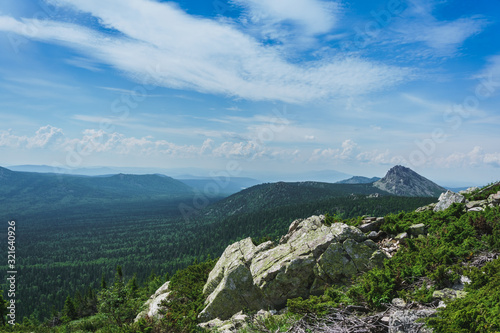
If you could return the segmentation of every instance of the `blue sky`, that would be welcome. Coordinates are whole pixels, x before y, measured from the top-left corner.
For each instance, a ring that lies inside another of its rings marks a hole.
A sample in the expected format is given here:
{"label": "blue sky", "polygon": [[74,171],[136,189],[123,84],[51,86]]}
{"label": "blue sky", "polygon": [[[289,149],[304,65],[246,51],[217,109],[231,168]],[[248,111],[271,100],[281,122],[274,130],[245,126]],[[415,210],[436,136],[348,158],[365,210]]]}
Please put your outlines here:
{"label": "blue sky", "polygon": [[3,0],[0,7],[0,165],[42,164],[76,168],[101,165],[107,166],[226,169],[236,164],[244,176],[265,172],[276,174],[331,169],[358,175],[381,176],[394,164],[403,164],[436,181],[483,183],[500,179],[500,2],[487,0],[467,1],[427,1],[219,0],[210,1],[84,0]]}

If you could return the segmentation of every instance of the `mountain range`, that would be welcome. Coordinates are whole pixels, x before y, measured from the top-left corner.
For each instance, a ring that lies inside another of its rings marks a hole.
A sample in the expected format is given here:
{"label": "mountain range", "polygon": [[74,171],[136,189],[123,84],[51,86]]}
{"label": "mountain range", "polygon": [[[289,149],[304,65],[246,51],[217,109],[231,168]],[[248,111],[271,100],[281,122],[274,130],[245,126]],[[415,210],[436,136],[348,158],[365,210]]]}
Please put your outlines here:
{"label": "mountain range", "polygon": [[[29,305],[18,311],[21,318],[39,308],[42,316],[48,315],[49,307],[39,305],[40,290],[58,306],[63,306],[65,294],[76,291],[75,286],[95,284],[104,271],[111,280],[113,267],[123,265],[128,272],[138,272],[137,278],[142,282],[153,268],[165,273],[184,267],[195,258],[205,255],[219,256],[226,245],[243,237],[269,238],[274,239],[285,232],[293,219],[328,213],[348,218],[364,215],[382,216],[388,213],[414,209],[432,202],[434,198],[398,197],[369,183],[363,184],[338,184],[312,181],[300,182],[278,182],[253,185],[254,179],[235,177],[224,183],[222,179],[196,178],[179,180],[160,174],[137,175],[123,174],[88,176],[48,173],[20,172],[0,167],[0,219],[17,220],[24,244],[19,253],[27,268],[24,276],[31,282],[19,294]],[[420,179],[416,174],[396,172],[401,178],[395,184],[413,184]],[[58,275],[74,284],[61,286]],[[198,214],[183,216],[184,207]],[[223,190],[231,187],[239,192],[229,195]],[[214,185],[219,187],[219,196],[212,196]],[[81,275],[77,268],[83,264],[87,273]],[[60,289],[65,291],[57,295],[51,291]]]}
{"label": "mountain range", "polygon": [[160,174],[138,175],[120,174],[101,176],[85,176],[49,173],[19,172],[0,167],[0,198],[4,203],[15,202],[30,205],[48,203],[52,204],[65,203],[97,202],[103,200],[153,199],[186,198],[197,194],[212,197],[228,197],[211,208],[215,211],[220,211],[225,215],[264,209],[275,206],[296,204],[352,195],[386,195],[430,197],[436,197],[447,190],[404,166],[395,166],[388,171],[384,178],[377,180],[373,178],[355,177],[336,183],[314,182],[284,182],[255,184],[259,181],[250,178],[234,177],[225,181],[206,178],[185,179],[179,180]]}

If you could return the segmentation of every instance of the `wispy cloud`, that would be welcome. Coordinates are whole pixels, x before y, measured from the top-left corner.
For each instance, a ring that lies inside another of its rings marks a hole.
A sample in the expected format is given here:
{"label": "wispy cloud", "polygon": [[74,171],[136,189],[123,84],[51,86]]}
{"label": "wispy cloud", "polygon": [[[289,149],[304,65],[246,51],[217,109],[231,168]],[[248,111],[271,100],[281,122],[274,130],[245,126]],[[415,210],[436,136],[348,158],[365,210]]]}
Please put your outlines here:
{"label": "wispy cloud", "polygon": [[[278,46],[267,45],[254,37],[238,29],[234,24],[191,16],[169,3],[161,3],[145,0],[131,0],[126,2],[114,0],[104,2],[95,0],[82,1],[72,0],[58,0],[56,4],[69,6],[75,10],[89,13],[106,27],[120,32],[122,34],[105,34],[81,25],[52,21],[38,21],[30,19],[17,20],[8,16],[0,16],[0,30],[16,33],[32,39],[61,44],[77,50],[97,61],[111,66],[127,74],[133,79],[160,86],[240,97],[251,100],[279,100],[292,103],[304,103],[311,100],[336,98],[341,96],[363,94],[386,88],[410,79],[409,69],[390,66],[355,57],[332,57],[300,63],[289,62]],[[322,14],[317,22],[312,22],[312,16],[306,16],[301,22],[313,33],[325,32],[332,24],[330,14]],[[318,10],[326,4],[319,1],[298,1],[302,5],[310,5]],[[298,17],[293,6],[288,6],[288,11],[273,16]],[[36,33],[27,33],[31,27],[36,27]],[[271,6],[256,1],[253,5]]]}
{"label": "wispy cloud", "polygon": [[231,3],[244,7],[247,12],[245,20],[250,23],[251,28],[262,38],[266,39],[277,40],[286,44],[298,40],[302,42],[317,35],[329,33],[337,22],[340,9],[340,5],[336,2],[331,1],[311,0],[277,0],[273,1],[263,0],[232,0]]}
{"label": "wispy cloud", "polygon": [[394,35],[389,36],[392,43],[403,44],[421,44],[423,49],[412,51],[413,55],[446,57],[455,55],[467,39],[482,32],[490,23],[485,17],[474,15],[467,17],[461,17],[454,20],[440,21],[432,14],[436,7],[446,2],[412,0],[408,2],[408,7],[400,18],[391,28]]}

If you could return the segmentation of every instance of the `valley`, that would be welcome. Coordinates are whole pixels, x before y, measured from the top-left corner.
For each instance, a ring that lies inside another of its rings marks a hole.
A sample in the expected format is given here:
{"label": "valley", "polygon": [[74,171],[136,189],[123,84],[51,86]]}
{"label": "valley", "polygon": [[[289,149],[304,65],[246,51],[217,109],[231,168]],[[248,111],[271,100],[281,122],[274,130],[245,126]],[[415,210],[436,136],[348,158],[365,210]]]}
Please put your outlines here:
{"label": "valley", "polygon": [[[195,209],[194,200],[198,190],[172,178],[160,175],[117,175],[96,177],[22,172],[15,172],[2,168],[0,172],[0,197],[2,201],[1,218],[5,220],[15,219],[18,226],[18,263],[20,271],[18,319],[31,315],[40,320],[51,317],[52,306],[58,309],[62,307],[67,296],[99,289],[102,277],[111,282],[116,265],[120,265],[127,280],[135,274],[141,284],[153,274],[160,276],[171,274],[197,260],[219,256],[227,245],[242,238],[275,239],[284,234],[292,220],[327,213],[348,219],[367,214],[379,216],[404,210],[408,211],[432,202],[436,198],[426,197],[397,197],[367,184],[335,184],[315,182],[271,183],[257,185],[226,197],[205,196],[206,208]],[[179,207],[191,207],[193,214],[185,217]]]}

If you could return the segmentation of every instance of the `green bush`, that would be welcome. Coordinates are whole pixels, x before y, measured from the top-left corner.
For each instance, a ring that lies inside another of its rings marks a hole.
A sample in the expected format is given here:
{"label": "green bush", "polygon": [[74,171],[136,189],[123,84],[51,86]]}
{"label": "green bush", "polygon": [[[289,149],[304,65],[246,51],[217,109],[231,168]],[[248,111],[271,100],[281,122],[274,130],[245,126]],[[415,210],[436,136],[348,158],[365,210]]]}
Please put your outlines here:
{"label": "green bush", "polygon": [[210,272],[218,261],[209,259],[201,263],[196,262],[184,269],[178,271],[171,277],[169,288],[171,292],[168,298],[168,309],[160,324],[160,328],[168,332],[195,332],[201,330],[198,326],[198,315],[204,307],[204,303],[205,299],[202,292],[203,287],[207,280]]}
{"label": "green bush", "polygon": [[472,283],[465,288],[468,293],[464,298],[457,299],[447,304],[446,308],[440,308],[437,317],[428,319],[428,324],[435,329],[435,333],[446,332],[458,332],[462,333],[477,332],[500,332],[500,260],[498,259],[487,264],[481,269],[471,269],[468,275],[472,278]]}

